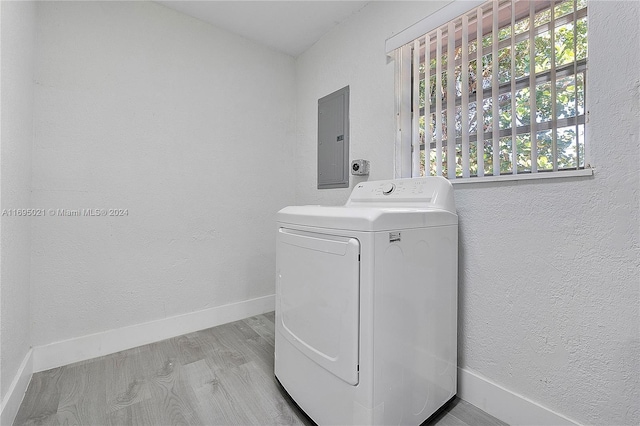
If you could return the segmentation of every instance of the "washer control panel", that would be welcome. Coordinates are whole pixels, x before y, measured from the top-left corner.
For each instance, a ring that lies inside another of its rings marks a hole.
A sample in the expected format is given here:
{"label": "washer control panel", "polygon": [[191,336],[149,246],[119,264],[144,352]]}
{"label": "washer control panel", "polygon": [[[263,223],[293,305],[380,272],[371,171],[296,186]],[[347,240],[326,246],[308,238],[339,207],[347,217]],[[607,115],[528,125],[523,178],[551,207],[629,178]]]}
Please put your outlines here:
{"label": "washer control panel", "polygon": [[429,182],[417,177],[416,179],[400,179],[396,180],[358,183],[355,187],[350,198],[352,200],[378,199],[391,197],[396,198],[422,198],[429,190]]}
{"label": "washer control panel", "polygon": [[428,206],[436,208],[447,208],[439,204],[448,204],[453,198],[451,182],[442,177],[425,177],[423,178],[413,178],[363,182],[356,184],[346,205],[375,204],[386,205],[390,207],[397,206],[417,206],[421,207]]}

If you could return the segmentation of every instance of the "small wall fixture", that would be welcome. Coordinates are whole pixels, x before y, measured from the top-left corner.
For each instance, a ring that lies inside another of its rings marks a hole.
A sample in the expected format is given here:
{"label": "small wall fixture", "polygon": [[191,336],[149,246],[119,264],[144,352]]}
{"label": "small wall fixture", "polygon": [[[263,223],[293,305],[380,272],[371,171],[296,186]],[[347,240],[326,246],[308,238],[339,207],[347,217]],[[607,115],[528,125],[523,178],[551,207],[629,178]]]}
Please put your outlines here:
{"label": "small wall fixture", "polygon": [[367,160],[361,159],[357,159],[359,160],[353,160],[351,164],[351,174],[354,175],[369,175],[370,162]]}

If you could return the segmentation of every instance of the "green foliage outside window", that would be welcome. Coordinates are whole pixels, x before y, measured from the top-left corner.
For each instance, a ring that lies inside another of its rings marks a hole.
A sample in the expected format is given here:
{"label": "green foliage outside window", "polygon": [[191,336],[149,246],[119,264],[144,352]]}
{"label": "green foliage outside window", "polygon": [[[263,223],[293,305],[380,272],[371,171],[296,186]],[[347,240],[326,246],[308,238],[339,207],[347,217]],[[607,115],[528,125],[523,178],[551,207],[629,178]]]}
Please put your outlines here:
{"label": "green foliage outside window", "polygon": [[[531,117],[529,80],[530,66],[530,43],[528,35],[514,44],[514,53],[509,42],[499,49],[496,70],[499,82],[504,88],[498,96],[498,128],[508,134],[499,138],[500,174],[512,173],[515,166],[518,172],[530,172],[532,168],[532,139],[537,146],[537,170],[552,170],[555,155],[558,170],[584,167],[583,145],[584,141],[584,126],[576,118],[585,114],[585,67],[578,68],[575,64],[587,59],[587,16],[575,21],[567,19],[555,27],[553,37],[550,31],[544,29],[551,19],[551,9],[537,13],[534,20],[535,68],[536,77],[549,75],[553,64],[559,72],[554,85],[549,78],[541,78],[535,89],[536,115]],[[455,164],[457,176],[462,176],[462,120],[467,119],[469,135],[475,140],[480,129],[480,137],[485,139],[480,154],[483,160],[485,176],[493,174],[494,146],[492,138],[486,136],[493,131],[493,99],[490,93],[494,69],[491,34],[485,34],[482,40],[483,52],[481,70],[477,65],[477,44],[475,40],[469,43],[468,89],[473,99],[469,103],[468,116],[463,118],[459,98],[462,94],[462,47],[456,47],[454,59],[457,63],[454,75],[458,105],[455,110],[456,152]],[[440,96],[445,106],[448,74],[446,53],[440,58],[442,87],[436,86],[436,57],[430,60],[428,78],[421,77],[419,106],[421,111],[419,124],[421,145],[425,145],[425,138],[429,136],[425,150],[421,152],[421,174],[435,175],[436,97]],[[446,109],[443,105],[441,119],[443,175],[447,175],[448,162],[446,143],[448,135]],[[574,13],[574,1],[569,0],[554,6],[554,19]],[[477,141],[469,143],[470,174],[478,175],[478,156]],[[553,149],[554,130],[544,128],[543,124],[574,117],[572,124],[555,129],[556,155]],[[515,35],[531,31],[531,23],[528,16],[514,24]],[[512,158],[512,141],[511,130],[515,113],[517,159]],[[512,29],[510,24],[499,31],[498,40],[510,39]],[[531,124],[532,120],[544,129],[532,133],[522,131]],[[510,81],[523,82],[515,92],[511,94]],[[482,108],[483,122],[477,123],[477,108]],[[487,90],[481,102],[473,101],[482,90]],[[577,11],[586,7],[584,0],[576,1]],[[421,64],[420,75],[425,76],[425,66]],[[425,108],[425,96],[429,97],[429,107]],[[512,110],[512,95],[515,100],[515,110]],[[425,80],[429,83],[426,91]]]}

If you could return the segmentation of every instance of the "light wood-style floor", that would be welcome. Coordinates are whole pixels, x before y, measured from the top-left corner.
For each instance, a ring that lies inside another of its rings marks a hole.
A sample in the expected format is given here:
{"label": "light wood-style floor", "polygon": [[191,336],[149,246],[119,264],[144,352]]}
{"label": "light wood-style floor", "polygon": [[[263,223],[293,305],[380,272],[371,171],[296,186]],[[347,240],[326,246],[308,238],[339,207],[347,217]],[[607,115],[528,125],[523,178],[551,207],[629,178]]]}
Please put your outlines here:
{"label": "light wood-style floor", "polygon": [[[274,312],[242,320],[102,357],[34,374],[15,421],[13,425],[83,425],[87,426],[110,425],[314,425],[311,421],[301,412],[277,382],[273,374],[274,334]],[[455,399],[449,406],[431,421],[430,425],[449,426],[506,425],[461,399]]]}

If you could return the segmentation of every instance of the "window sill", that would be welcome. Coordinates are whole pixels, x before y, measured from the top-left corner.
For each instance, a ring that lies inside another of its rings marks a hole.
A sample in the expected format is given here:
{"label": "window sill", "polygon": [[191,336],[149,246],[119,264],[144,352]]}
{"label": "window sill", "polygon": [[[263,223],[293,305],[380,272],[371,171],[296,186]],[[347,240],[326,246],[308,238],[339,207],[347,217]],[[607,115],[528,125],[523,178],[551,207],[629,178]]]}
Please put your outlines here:
{"label": "window sill", "polygon": [[449,180],[453,185],[464,184],[484,183],[493,182],[527,180],[546,179],[563,178],[592,176],[594,172],[594,168],[586,168],[586,169],[549,172],[527,173],[511,175],[489,176],[451,179]]}

